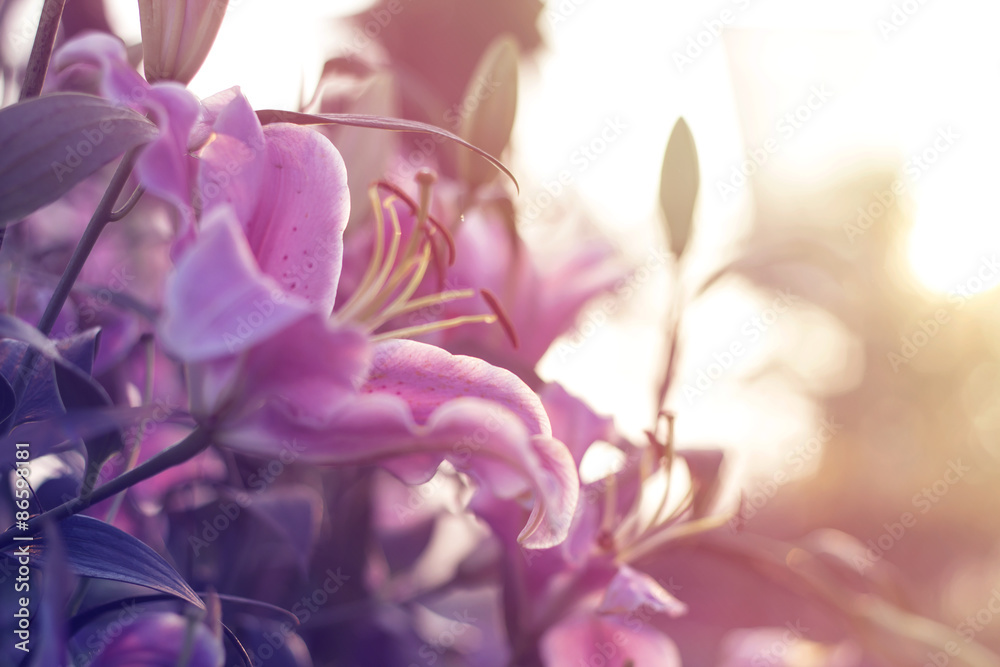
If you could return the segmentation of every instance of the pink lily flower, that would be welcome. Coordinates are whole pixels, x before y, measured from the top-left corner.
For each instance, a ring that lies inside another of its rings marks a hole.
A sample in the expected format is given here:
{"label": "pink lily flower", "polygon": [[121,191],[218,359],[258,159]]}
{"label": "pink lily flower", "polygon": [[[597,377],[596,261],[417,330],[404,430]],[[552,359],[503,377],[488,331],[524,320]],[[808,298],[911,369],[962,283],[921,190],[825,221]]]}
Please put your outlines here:
{"label": "pink lily flower", "polygon": [[673,536],[699,527],[685,524],[698,521],[714,526],[711,516],[719,458],[702,452],[688,454],[691,483],[689,496],[675,509],[665,502],[652,514],[641,509],[655,477],[662,474],[662,444],[638,449],[615,434],[610,420],[595,415],[585,404],[553,384],[542,389],[543,402],[552,419],[554,435],[567,443],[577,460],[599,439],[616,446],[626,455],[623,469],[582,487],[580,501],[566,540],[553,548],[525,553],[512,538],[520,522],[519,513],[509,503],[479,494],[473,501],[477,511],[491,527],[505,553],[504,595],[508,633],[520,664],[543,664],[547,667],[593,663],[597,655],[605,665],[680,665],[678,648],[660,629],[662,618],[676,618],[687,613],[687,606],[673,595],[673,583],[656,579],[638,568]]}
{"label": "pink lily flower", "polygon": [[86,92],[99,95],[128,106],[141,113],[148,114],[160,129],[160,135],[143,149],[136,162],[135,174],[147,192],[173,205],[181,214],[180,233],[183,238],[194,217],[190,194],[195,167],[188,150],[188,142],[200,112],[197,98],[180,84],[168,81],[150,84],[129,64],[124,44],[118,39],[103,33],[90,33],[68,41],[54,55],[45,87],[50,90]]}
{"label": "pink lily flower", "polygon": [[[439,242],[434,263],[416,293],[422,296],[446,289],[453,293],[482,293],[482,299],[452,299],[390,322],[389,326],[400,327],[438,319],[449,320],[490,316],[502,307],[503,327],[468,326],[437,330],[420,338],[456,353],[473,355],[514,372],[536,390],[541,384],[533,369],[558,337],[568,332],[586,305],[602,294],[612,293],[628,274],[627,269],[615,259],[611,247],[602,240],[595,240],[553,253],[536,252],[519,237],[499,204],[482,202],[461,211],[456,204],[463,191],[455,182],[443,181],[433,191],[446,194],[430,198],[424,172],[416,193],[399,191],[409,202],[391,196],[401,231],[401,244],[426,234],[446,236],[447,244]],[[347,259],[340,298],[344,302],[350,299],[363,271],[363,262]],[[349,235],[348,247],[358,251],[354,258],[364,256],[374,245],[373,233],[367,228]],[[387,219],[391,212],[385,207],[381,215]]]}
{"label": "pink lily flower", "polygon": [[[629,272],[614,259],[612,250],[603,240],[577,245],[567,252],[564,247],[557,253],[536,252],[514,233],[498,209],[483,204],[465,212],[461,225],[455,233],[456,262],[448,271],[447,281],[457,289],[475,285],[489,289],[503,304],[518,338],[518,346],[514,347],[495,330],[481,335],[465,329],[447,330],[440,335],[439,344],[452,351],[476,355],[528,377],[555,340],[570,329],[586,305],[601,294],[609,293]],[[471,302],[454,302],[446,306],[445,317],[474,313]]]}
{"label": "pink lily flower", "polygon": [[[580,488],[575,467],[565,445],[554,439],[539,399],[513,375],[475,358],[458,357],[426,344],[395,339],[418,332],[373,330],[420,305],[450,300],[451,295],[413,296],[431,258],[427,244],[409,242],[401,250],[397,233],[382,238],[352,305],[332,313],[343,257],[343,233],[349,206],[345,166],[336,150],[320,133],[284,123],[262,128],[249,104],[234,88],[205,101],[201,108],[187,90],[174,83],[147,84],[125,61],[123,45],[109,37],[92,35],[67,43],[54,62],[54,82],[75,81],[149,114],[161,128],[161,136],[142,151],[134,170],[147,192],[173,204],[182,216],[173,254],[180,259],[168,284],[159,336],[167,351],[187,365],[191,414],[213,432],[215,442],[248,453],[267,454],[283,439],[294,439],[307,450],[303,459],[332,464],[381,463],[406,482],[426,481],[445,459],[503,497],[534,503],[520,540],[527,546],[548,547],[564,539]],[[494,321],[495,314],[468,317],[460,321]],[[457,323],[448,321],[420,328],[421,333]]]}
{"label": "pink lily flower", "polygon": [[[261,128],[244,97],[236,95],[217,115],[196,176],[203,210],[197,237],[183,254],[169,283],[159,339],[175,357],[187,364],[192,416],[212,430],[215,443],[248,453],[267,454],[284,438],[304,448],[303,460],[332,464],[381,463],[408,483],[427,481],[445,459],[502,497],[535,502],[519,540],[527,546],[548,547],[564,539],[578,494],[578,477],[566,446],[552,438],[547,416],[536,395],[512,374],[475,358],[455,356],[427,344],[394,338],[390,333],[370,338],[373,323],[406,304],[397,289],[408,277],[393,270],[398,246],[395,236],[385,243],[382,266],[359,294],[365,306],[330,316],[339,277],[349,200],[343,163],[331,143],[313,130],[282,124]],[[404,271],[423,272],[429,252],[408,247]]]}

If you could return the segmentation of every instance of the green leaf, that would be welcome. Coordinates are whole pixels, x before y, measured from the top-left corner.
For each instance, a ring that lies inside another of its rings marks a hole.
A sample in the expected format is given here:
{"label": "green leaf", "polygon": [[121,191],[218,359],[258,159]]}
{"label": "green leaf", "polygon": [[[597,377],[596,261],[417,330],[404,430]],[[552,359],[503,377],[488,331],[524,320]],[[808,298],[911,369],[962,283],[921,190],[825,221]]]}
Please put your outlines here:
{"label": "green leaf", "polygon": [[[475,145],[494,155],[500,155],[508,145],[515,120],[518,90],[518,44],[510,35],[501,35],[487,48],[468,82],[462,101],[455,112],[461,121],[460,136]],[[495,175],[486,165],[463,152],[459,157],[459,177],[473,189],[492,180]]]}
{"label": "green leaf", "polygon": [[671,251],[675,257],[679,259],[687,247],[692,231],[694,210],[700,183],[698,160],[694,139],[686,122],[681,117],[674,126],[667,144],[662,164],[659,197],[661,210],[665,220]]}

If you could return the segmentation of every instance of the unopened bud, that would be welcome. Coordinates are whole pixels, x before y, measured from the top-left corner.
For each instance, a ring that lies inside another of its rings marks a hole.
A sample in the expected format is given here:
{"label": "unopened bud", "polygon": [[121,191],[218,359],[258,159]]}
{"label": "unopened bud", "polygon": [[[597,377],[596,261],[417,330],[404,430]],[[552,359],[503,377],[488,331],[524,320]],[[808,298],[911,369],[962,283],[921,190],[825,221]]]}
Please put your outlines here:
{"label": "unopened bud", "polygon": [[228,0],[139,0],[139,5],[145,76],[149,82],[164,80],[176,81],[186,85],[195,75],[203,63],[216,37],[228,4]]}

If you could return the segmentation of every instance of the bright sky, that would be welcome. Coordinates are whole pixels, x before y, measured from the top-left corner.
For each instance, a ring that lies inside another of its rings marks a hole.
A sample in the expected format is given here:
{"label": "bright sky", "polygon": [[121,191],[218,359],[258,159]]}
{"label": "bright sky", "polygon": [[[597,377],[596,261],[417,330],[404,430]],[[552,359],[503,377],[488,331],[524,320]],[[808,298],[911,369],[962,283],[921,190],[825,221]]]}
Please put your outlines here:
{"label": "bright sky", "polygon": [[[699,149],[703,187],[690,272],[695,279],[708,273],[741,238],[752,203],[746,187],[723,200],[716,186],[745,158],[744,151],[775,135],[775,118],[807,101],[817,85],[832,93],[790,137],[782,136],[772,159],[777,174],[813,183],[861,160],[934,158],[934,164],[914,170],[906,188],[916,207],[909,260],[926,288],[946,293],[1000,246],[1000,228],[994,212],[996,157],[1000,152],[1000,97],[996,92],[1000,47],[993,34],[1000,21],[1000,3],[983,0],[841,0],[723,0],[693,3],[634,0],[551,0],[544,24],[551,48],[534,73],[526,73],[516,132],[516,169],[523,184],[537,183],[570,166],[574,186],[631,258],[643,263],[659,245],[655,206],[660,162],[669,130],[679,115],[687,117]],[[355,12],[364,2],[233,0],[214,52],[192,87],[202,96],[239,83],[256,107],[293,107],[303,89],[311,91],[319,69],[320,18]],[[563,381],[634,433],[650,424],[652,387],[663,346],[660,329],[666,304],[665,274],[661,266],[644,285],[643,297],[628,305],[620,320],[599,328],[573,355],[547,356],[542,374]],[[809,437],[818,419],[803,402],[763,390],[741,394],[733,382],[721,382],[700,402],[676,405],[680,441],[743,445],[749,452]],[[732,289],[716,295],[690,314],[698,336],[687,344],[690,359],[679,381],[692,383],[714,352],[727,347],[741,327],[768,303]],[[609,122],[624,129],[595,160],[572,162],[575,151],[599,135]],[[736,366],[745,373],[783,341],[780,320]],[[849,361],[851,341],[830,331],[827,351]],[[135,0],[119,0],[121,20],[138,36]],[[844,382],[844,369],[816,367],[817,377]],[[932,148],[941,131],[956,138],[943,150]],[[712,35],[717,20],[729,24],[723,36]],[[690,47],[692,62],[679,64],[678,56]],[[528,201],[539,191],[529,185],[524,194]],[[762,426],[762,413],[778,414]]]}
{"label": "bright sky", "polygon": [[[1000,15],[1000,5],[986,1],[908,2],[897,31],[885,27],[899,1],[846,0],[838,3],[795,0],[724,1],[700,3],[589,0],[559,3],[547,26],[553,55],[542,63],[538,86],[521,107],[517,148],[523,164],[544,178],[557,170],[574,148],[594,136],[605,118],[621,115],[631,128],[578,178],[576,186],[610,228],[624,234],[635,258],[657,240],[655,211],[660,161],[670,128],[679,114],[687,117],[699,149],[703,187],[691,275],[710,273],[744,230],[753,203],[746,187],[724,201],[715,185],[746,157],[744,151],[778,134],[772,167],[790,182],[815,183],[862,161],[934,159],[934,164],[914,170],[906,185],[916,212],[909,256],[914,273],[929,289],[945,293],[971,274],[984,257],[1000,249],[1000,227],[993,212],[1000,103],[996,90],[1000,48],[990,33]],[[675,396],[680,442],[736,445],[746,452],[782,452],[815,434],[819,417],[807,403],[766,385],[742,392],[734,380],[753,372],[791,338],[790,323],[779,321],[757,341],[748,341],[741,330],[768,302],[733,289],[713,295],[691,313],[691,331],[679,382],[691,384],[732,341],[747,343],[747,353],[703,397],[691,402]],[[665,301],[662,283],[651,287],[648,300],[632,310],[632,318],[600,332],[569,364],[549,355],[545,368],[611,411],[628,430],[648,425],[651,406],[646,400],[662,342],[658,325]],[[849,383],[861,369],[856,344],[819,313],[811,313],[810,351],[796,360],[810,375],[831,388]],[[823,83],[832,94],[789,138],[776,132],[775,119],[809,100],[810,90]],[[949,128],[958,138],[935,154],[933,141]],[[730,21],[729,31],[716,38],[708,28],[714,20]],[[700,39],[702,52],[685,50]],[[695,54],[690,64],[677,56]]]}

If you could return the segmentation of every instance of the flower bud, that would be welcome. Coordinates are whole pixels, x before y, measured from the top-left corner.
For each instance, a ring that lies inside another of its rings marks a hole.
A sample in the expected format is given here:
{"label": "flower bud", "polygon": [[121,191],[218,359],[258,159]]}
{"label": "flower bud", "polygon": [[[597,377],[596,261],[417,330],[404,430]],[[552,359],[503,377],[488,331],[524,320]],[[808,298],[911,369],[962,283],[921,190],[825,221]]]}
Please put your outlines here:
{"label": "flower bud", "polygon": [[194,76],[203,63],[216,37],[228,4],[228,0],[139,0],[139,6],[145,75],[148,81],[173,80],[186,85]]}

